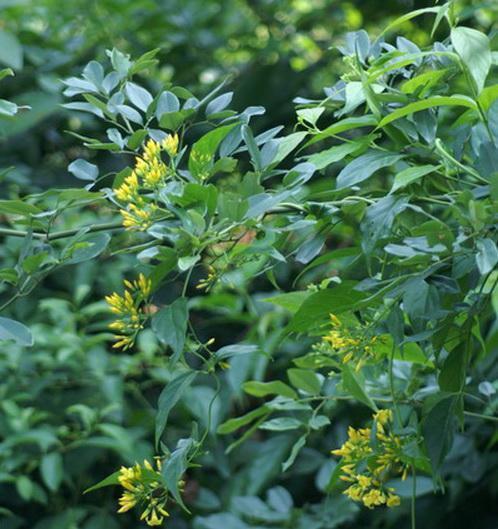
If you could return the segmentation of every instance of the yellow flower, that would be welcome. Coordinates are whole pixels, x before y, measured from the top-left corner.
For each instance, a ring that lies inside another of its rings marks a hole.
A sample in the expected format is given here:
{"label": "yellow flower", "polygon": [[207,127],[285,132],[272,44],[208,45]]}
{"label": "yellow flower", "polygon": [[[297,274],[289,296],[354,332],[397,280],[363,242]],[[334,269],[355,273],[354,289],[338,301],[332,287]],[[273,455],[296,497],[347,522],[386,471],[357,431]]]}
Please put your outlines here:
{"label": "yellow flower", "polygon": [[335,315],[331,313],[332,314],[329,314],[332,326],[341,326],[341,323],[338,317]]}
{"label": "yellow flower", "polygon": [[168,491],[162,483],[160,459],[156,459],[157,469],[148,461],[144,460],[143,465],[137,464],[131,467],[121,467],[118,477],[118,482],[125,490],[118,501],[119,505],[118,513],[125,513],[137,505],[139,505],[144,509],[141,515],[140,519],[145,521],[149,526],[158,526],[162,524],[165,517],[169,516],[166,506],[169,498]]}
{"label": "yellow flower", "polygon": [[387,499],[386,504],[389,507],[395,507],[400,505],[400,497],[396,495],[392,494],[389,494]]}
{"label": "yellow flower", "polygon": [[392,412],[390,409],[382,409],[377,412],[374,416],[374,420],[379,424],[383,426],[392,421],[393,417]]}
{"label": "yellow flower", "polygon": [[372,489],[362,497],[363,504],[367,507],[370,508],[386,503],[386,497],[384,493],[377,489]]}
{"label": "yellow flower", "polygon": [[166,151],[169,156],[172,157],[176,155],[178,151],[179,141],[178,135],[175,133],[176,134],[166,136],[162,142],[161,143],[162,148]]}
{"label": "yellow flower", "polygon": [[133,508],[136,504],[137,502],[134,494],[130,492],[126,491],[122,495],[118,500],[120,507],[117,512],[120,513],[124,513],[128,511]]}
{"label": "yellow flower", "polygon": [[149,139],[144,148],[143,153],[144,161],[149,162],[155,158],[159,157],[160,155],[161,149],[161,145],[153,140]]}
{"label": "yellow flower", "polygon": [[149,228],[152,224],[153,213],[155,209],[154,205],[149,205],[147,208],[143,207],[141,208],[134,204],[130,204],[128,210],[121,209],[120,212],[123,218],[123,227],[131,229],[136,229],[140,231],[144,231]]}
{"label": "yellow flower", "polygon": [[137,280],[132,281],[124,280],[124,284],[126,288],[122,296],[116,293],[105,297],[111,311],[120,317],[108,325],[110,329],[119,333],[115,336],[115,341],[113,348],[126,350],[130,348],[134,343],[137,332],[143,328],[143,322],[146,316],[142,308],[142,303],[148,299],[151,293],[152,285],[151,280],[140,273]]}
{"label": "yellow flower", "polygon": [[358,475],[356,478],[360,487],[365,488],[367,488],[371,486],[372,482],[372,478],[368,476],[364,475]]}
{"label": "yellow flower", "polygon": [[118,188],[114,190],[117,198],[124,202],[131,202],[135,200],[138,200],[139,196],[138,197],[139,184],[137,174],[133,171],[124,181]]}
{"label": "yellow flower", "polygon": [[334,314],[330,314],[330,330],[323,336],[321,341],[313,347],[315,351],[324,354],[340,355],[342,363],[352,363],[357,371],[369,360],[375,359],[375,350],[372,346],[376,337],[371,338],[365,337],[364,329],[360,327],[346,327],[342,323]]}
{"label": "yellow flower", "polygon": [[356,429],[350,426],[348,430],[348,438],[339,449],[333,450],[333,454],[342,458],[340,479],[350,484],[344,493],[354,501],[361,502],[370,509],[380,505],[394,507],[400,504],[400,498],[394,493],[394,489],[386,487],[386,481],[394,474],[405,476],[410,467],[401,461],[401,452],[405,441],[410,439],[403,438],[391,432],[391,426],[393,418],[392,410],[384,409],[374,414],[372,418],[376,426],[376,439],[372,439],[373,433],[372,428],[364,428]]}

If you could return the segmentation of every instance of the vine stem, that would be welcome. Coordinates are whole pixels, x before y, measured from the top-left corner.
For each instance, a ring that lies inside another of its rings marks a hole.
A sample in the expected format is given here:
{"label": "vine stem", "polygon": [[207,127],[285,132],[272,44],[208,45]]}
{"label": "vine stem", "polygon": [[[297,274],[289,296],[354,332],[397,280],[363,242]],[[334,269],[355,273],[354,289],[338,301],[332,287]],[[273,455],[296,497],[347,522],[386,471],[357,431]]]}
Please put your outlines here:
{"label": "vine stem", "polygon": [[50,234],[39,232],[31,232],[24,230],[19,230],[0,227],[0,235],[18,237],[24,238],[30,235],[34,238],[49,242],[50,241],[70,237],[78,233],[82,230],[86,230],[87,233],[119,229],[123,228],[122,221],[115,221],[106,223],[96,224],[65,230],[54,232]]}
{"label": "vine stem", "polygon": [[[24,238],[30,235],[34,238],[45,241],[49,241],[66,238],[74,235],[78,233],[82,230],[86,230],[86,233],[96,232],[110,230],[123,229],[122,220],[98,224],[93,224],[76,228],[54,232],[50,234],[41,232],[30,232],[26,230],[20,230],[2,227],[0,227],[0,235]],[[285,203],[285,208],[283,204],[266,212],[265,215],[269,214],[288,213],[294,211],[305,212],[300,205]]]}
{"label": "vine stem", "polygon": [[189,461],[193,460],[196,456],[199,451],[202,447],[206,439],[210,432],[212,419],[212,409],[215,401],[218,397],[220,393],[221,389],[221,385],[219,377],[215,373],[214,376],[216,383],[216,389],[212,399],[211,400],[208,407],[208,414],[205,432],[199,442],[196,449],[193,453],[189,459]]}
{"label": "vine stem", "polygon": [[416,475],[415,466],[412,466],[412,477],[413,483],[412,487],[411,508],[411,529],[416,529]]}

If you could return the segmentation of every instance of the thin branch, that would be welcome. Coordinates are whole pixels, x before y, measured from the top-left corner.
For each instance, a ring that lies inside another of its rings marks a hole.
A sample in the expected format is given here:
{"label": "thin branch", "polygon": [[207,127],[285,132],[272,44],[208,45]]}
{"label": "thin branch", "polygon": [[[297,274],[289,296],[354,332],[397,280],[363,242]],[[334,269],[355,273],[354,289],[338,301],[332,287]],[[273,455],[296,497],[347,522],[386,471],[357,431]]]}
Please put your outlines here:
{"label": "thin branch", "polygon": [[86,230],[87,233],[119,229],[123,228],[122,221],[115,221],[107,223],[96,224],[65,230],[54,232],[50,234],[39,232],[29,232],[25,230],[19,230],[0,227],[0,235],[26,238],[30,234],[33,238],[45,241],[50,241],[70,237],[78,233],[82,230]]}

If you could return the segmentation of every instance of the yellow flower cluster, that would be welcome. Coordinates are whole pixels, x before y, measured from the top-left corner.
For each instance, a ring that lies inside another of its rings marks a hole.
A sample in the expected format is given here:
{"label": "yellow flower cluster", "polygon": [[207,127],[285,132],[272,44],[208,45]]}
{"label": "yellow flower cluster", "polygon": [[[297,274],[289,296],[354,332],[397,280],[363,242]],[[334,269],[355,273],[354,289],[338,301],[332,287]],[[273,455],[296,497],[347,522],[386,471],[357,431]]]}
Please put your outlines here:
{"label": "yellow flower cluster", "polygon": [[196,289],[201,290],[205,290],[207,293],[218,279],[218,274],[216,270],[212,265],[208,265],[207,270],[208,268],[208,274],[206,278],[199,281],[196,286]]}
{"label": "yellow flower cluster", "polygon": [[141,157],[136,158],[135,166],[130,175],[126,177],[121,185],[114,190],[116,198],[126,204],[120,211],[123,218],[123,226],[128,229],[133,229],[144,231],[151,226],[157,206],[140,193],[141,189],[148,190],[153,190],[163,183],[169,173],[169,167],[162,161],[161,154],[164,149],[171,159],[178,153],[179,140],[177,134],[166,136],[161,144],[151,139],[146,143]]}
{"label": "yellow flower cluster", "polygon": [[115,336],[116,342],[113,347],[125,350],[129,348],[134,344],[137,333],[143,328],[143,323],[145,316],[141,307],[144,302],[150,297],[152,284],[150,279],[146,278],[143,274],[139,274],[138,280],[132,281],[124,280],[125,290],[122,296],[115,293],[105,297],[111,311],[120,317],[109,325],[110,329],[119,333]]}
{"label": "yellow flower cluster", "polygon": [[328,333],[322,337],[322,341],[316,349],[320,352],[330,352],[342,356],[342,363],[353,363],[357,372],[370,359],[375,359],[375,344],[377,341],[377,336],[369,337],[365,336],[362,328],[346,328],[334,314],[330,314],[330,329]]}
{"label": "yellow flower cluster", "polygon": [[118,513],[124,513],[130,510],[137,505],[141,506],[144,509],[141,515],[140,519],[145,521],[149,526],[158,526],[162,524],[165,517],[169,516],[166,506],[168,499],[168,491],[162,481],[161,472],[161,464],[159,459],[157,459],[157,470],[152,466],[149,461],[144,460],[143,466],[137,463],[132,467],[121,467],[118,478],[119,484],[123,487],[124,491],[118,501],[119,505]]}
{"label": "yellow flower cluster", "polygon": [[392,412],[385,409],[374,414],[373,419],[375,427],[373,435],[372,428],[355,429],[349,426],[348,433],[348,439],[340,449],[333,450],[332,454],[342,457],[340,479],[349,484],[344,493],[354,501],[363,503],[368,509],[383,505],[394,507],[400,504],[400,498],[395,494],[393,489],[385,485],[386,481],[394,474],[402,474],[402,479],[406,478],[409,467],[401,461],[400,455],[403,444],[403,439],[391,432]]}

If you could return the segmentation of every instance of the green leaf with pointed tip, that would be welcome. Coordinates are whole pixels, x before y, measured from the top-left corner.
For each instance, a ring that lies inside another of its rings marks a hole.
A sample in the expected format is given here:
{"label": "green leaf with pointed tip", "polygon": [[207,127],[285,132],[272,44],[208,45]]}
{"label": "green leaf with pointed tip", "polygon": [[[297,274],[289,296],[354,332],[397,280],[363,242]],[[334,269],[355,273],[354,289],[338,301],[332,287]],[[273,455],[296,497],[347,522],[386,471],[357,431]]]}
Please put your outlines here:
{"label": "green leaf with pointed tip", "polygon": [[182,355],[184,346],[188,321],[188,311],[186,298],[181,297],[176,300],[170,305],[163,308],[152,317],[152,328],[161,342],[166,345],[169,345],[173,351],[172,362],[176,362]]}
{"label": "green leaf with pointed tip", "polygon": [[485,34],[477,30],[467,27],[461,27],[451,29],[451,42],[455,50],[470,73],[475,83],[478,95],[482,90],[492,63],[492,59],[489,39]]}
{"label": "green leaf with pointed tip", "polygon": [[176,404],[188,388],[193,382],[196,377],[197,373],[193,371],[188,371],[182,373],[170,381],[163,390],[159,396],[155,430],[155,442],[157,446],[164,430],[166,426],[170,411]]}
{"label": "green leaf with pointed tip", "polygon": [[378,128],[384,127],[394,121],[419,111],[440,106],[460,106],[472,109],[477,111],[477,105],[473,100],[463,95],[455,95],[451,96],[435,96],[409,104],[390,113],[379,122]]}
{"label": "green leaf with pointed tip", "polygon": [[8,318],[0,317],[0,340],[13,341],[18,344],[24,346],[33,346],[33,337],[28,327],[17,321]]}
{"label": "green leaf with pointed tip", "polygon": [[118,478],[120,474],[120,471],[116,471],[101,481],[94,485],[86,489],[83,493],[86,494],[93,491],[97,490],[101,488],[120,484]]}
{"label": "green leaf with pointed tip", "polygon": [[371,408],[372,410],[377,411],[377,407],[366,391],[361,375],[354,372],[347,364],[342,366],[342,376],[344,389],[352,395],[356,399]]}
{"label": "green leaf with pointed tip", "polygon": [[297,399],[298,397],[296,392],[288,385],[281,381],[262,382],[256,381],[248,381],[243,384],[242,387],[245,392],[253,396],[260,397],[271,395],[279,395],[293,399]]}

